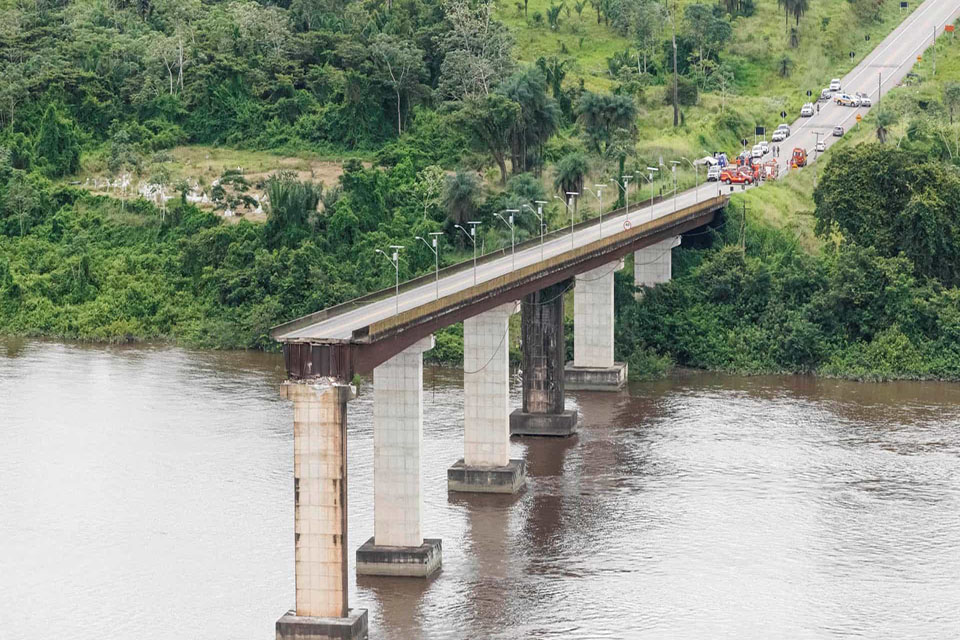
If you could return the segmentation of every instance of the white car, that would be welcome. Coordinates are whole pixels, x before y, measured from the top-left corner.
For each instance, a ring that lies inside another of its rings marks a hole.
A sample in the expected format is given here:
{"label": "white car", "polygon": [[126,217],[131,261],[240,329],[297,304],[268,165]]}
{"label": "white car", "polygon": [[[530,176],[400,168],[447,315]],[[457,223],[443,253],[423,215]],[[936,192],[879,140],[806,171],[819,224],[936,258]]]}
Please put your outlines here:
{"label": "white car", "polygon": [[825,140],[818,140],[815,147],[817,152],[824,152],[826,147]]}
{"label": "white car", "polygon": [[762,147],[763,153],[764,155],[768,153],[770,149],[769,150],[769,145],[767,141],[765,140],[760,140],[757,144]]}
{"label": "white car", "polygon": [[706,177],[707,181],[718,181],[720,177],[721,169],[719,164],[714,164],[709,166]]}
{"label": "white car", "polygon": [[787,131],[779,129],[773,133],[771,138],[773,142],[781,142],[786,139],[787,135]]}
{"label": "white car", "polygon": [[751,154],[752,158],[756,159],[760,159],[764,156],[766,152],[761,144],[756,144],[752,149]]}
{"label": "white car", "polygon": [[821,101],[828,101],[832,97],[833,91],[829,88],[825,88],[821,91],[820,98]]}
{"label": "white car", "polygon": [[812,103],[805,103],[802,107],[800,113],[801,117],[813,117],[815,108]]}
{"label": "white car", "polygon": [[831,80],[829,87],[830,91],[836,92],[841,90],[841,81],[838,77]]}
{"label": "white car", "polygon": [[861,92],[856,93],[856,97],[859,98],[861,107],[872,107],[872,101],[868,95]]}

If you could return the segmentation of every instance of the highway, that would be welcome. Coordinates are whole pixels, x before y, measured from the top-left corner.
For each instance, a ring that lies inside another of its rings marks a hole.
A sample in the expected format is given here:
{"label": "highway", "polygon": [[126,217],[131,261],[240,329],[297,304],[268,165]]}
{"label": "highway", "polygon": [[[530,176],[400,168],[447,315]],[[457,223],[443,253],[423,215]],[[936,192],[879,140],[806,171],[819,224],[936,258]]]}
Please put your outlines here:
{"label": "highway", "polygon": [[[870,96],[875,108],[880,96],[896,86],[911,69],[918,55],[931,45],[935,30],[942,37],[944,25],[960,16],[960,3],[956,0],[926,0],[853,69],[841,79],[843,93],[862,92]],[[629,203],[629,211],[604,217],[602,226],[594,225],[570,235],[554,238],[543,245],[542,256],[548,258],[622,231],[628,221],[635,226],[715,196],[722,190],[729,191],[729,187],[714,182],[702,184],[697,188],[682,192],[650,207],[642,204],[643,189],[630,195],[641,200]],[[363,305],[322,321],[275,335],[279,341],[348,340],[354,331],[396,314],[397,298],[390,297]],[[830,102],[821,105],[820,113],[810,118],[799,118],[791,125],[792,135],[781,143],[780,165],[782,173],[789,169],[790,153],[794,147],[801,146],[808,150],[810,163],[819,155],[813,152],[818,134],[825,139],[828,147],[836,140],[831,134],[835,125],[842,125],[848,132],[855,123],[855,114],[867,112],[867,108],[842,107]],[[507,249],[505,257],[478,265],[477,270],[467,269],[439,279],[439,294],[441,298],[510,272],[515,265]],[[399,302],[400,313],[427,303],[437,298],[436,284],[432,282],[400,293]],[[541,247],[537,245],[516,253],[515,266],[520,268],[541,261]],[[384,269],[392,269],[382,256],[370,255],[357,258],[381,262]],[[809,101],[816,101],[821,87],[816,87],[813,97]],[[408,250],[416,250],[411,237]],[[525,210],[521,215],[534,215]],[[808,87],[797,89],[804,93]]]}

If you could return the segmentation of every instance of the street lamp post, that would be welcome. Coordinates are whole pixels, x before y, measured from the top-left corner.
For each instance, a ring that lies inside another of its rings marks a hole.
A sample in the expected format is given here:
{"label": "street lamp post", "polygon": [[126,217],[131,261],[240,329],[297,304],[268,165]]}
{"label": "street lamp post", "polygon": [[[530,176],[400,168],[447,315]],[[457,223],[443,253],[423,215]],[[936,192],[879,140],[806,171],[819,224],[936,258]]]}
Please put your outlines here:
{"label": "street lamp post", "polygon": [[541,262],[544,258],[544,231],[546,226],[544,222],[543,211],[543,205],[548,203],[545,201],[540,201],[538,200],[534,202],[538,205],[536,210],[528,204],[524,203],[521,207],[527,207],[536,215],[539,221],[541,246]]}
{"label": "street lamp post", "polygon": [[441,232],[432,232],[428,234],[432,237],[432,242],[428,243],[422,236],[415,236],[415,239],[422,241],[433,253],[435,257],[435,271],[436,293],[436,299],[439,299],[439,254],[438,239],[444,234]]}
{"label": "street lamp post", "polygon": [[670,160],[672,166],[671,170],[673,175],[674,187],[674,212],[677,208],[677,167],[680,163],[680,161]]}
{"label": "street lamp post", "polygon": [[555,199],[561,200],[567,209],[570,216],[571,223],[570,227],[571,233],[571,247],[575,247],[574,240],[574,212],[572,204],[573,204],[573,196],[578,196],[580,192],[565,192],[567,196],[567,201],[558,196],[554,196]]}
{"label": "street lamp post", "polygon": [[454,226],[461,230],[471,242],[473,246],[474,282],[475,286],[477,283],[477,265],[476,242],[476,228],[482,222],[476,221],[468,221],[468,224],[472,226],[469,232],[462,226],[458,224]]}
{"label": "street lamp post", "polygon": [[602,231],[603,214],[602,195],[602,190],[609,185],[593,185],[597,190],[596,194],[591,189],[587,189],[587,191],[599,199],[599,230],[600,238],[603,238]]}
{"label": "street lamp post", "polygon": [[396,314],[399,315],[399,250],[401,250],[405,247],[396,245],[391,245],[392,255],[389,255],[385,252],[377,248],[375,252],[380,254],[387,258],[395,269]]}
{"label": "street lamp post", "polygon": [[659,168],[647,166],[646,168],[648,172],[648,180],[651,185],[651,199],[650,203],[651,221],[653,218],[653,202],[654,198],[653,179],[653,173],[659,171]]}
{"label": "street lamp post", "polygon": [[624,186],[623,184],[625,199],[625,215],[629,218],[629,181],[635,176],[631,175],[620,176],[624,181]]}
{"label": "street lamp post", "polygon": [[[494,214],[509,227],[511,231],[511,246],[512,270],[516,270],[515,259],[515,229],[514,214],[520,213],[518,209],[507,209],[500,213]],[[502,213],[509,213],[509,219],[505,219],[502,215]]]}

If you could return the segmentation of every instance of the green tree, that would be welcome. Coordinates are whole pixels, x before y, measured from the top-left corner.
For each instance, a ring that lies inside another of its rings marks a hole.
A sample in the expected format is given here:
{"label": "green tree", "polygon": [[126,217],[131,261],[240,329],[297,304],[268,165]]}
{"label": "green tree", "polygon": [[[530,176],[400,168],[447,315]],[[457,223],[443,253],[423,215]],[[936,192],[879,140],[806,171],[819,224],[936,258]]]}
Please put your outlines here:
{"label": "green tree", "polygon": [[31,225],[32,217],[39,203],[39,197],[36,189],[23,171],[16,170],[7,184],[5,202],[6,209],[13,215],[17,222],[21,238]]}
{"label": "green tree", "polygon": [[314,226],[317,207],[321,199],[323,191],[322,185],[308,181],[301,181],[288,174],[280,174],[269,179],[266,186],[269,199],[269,206],[264,233],[267,246],[273,248],[284,246],[295,247],[310,235]]}
{"label": "green tree", "polygon": [[714,10],[713,6],[698,3],[685,6],[684,17],[688,33],[693,42],[697,52],[698,69],[702,78],[706,79],[706,61],[712,57],[715,52],[719,51],[732,35],[732,28],[726,16]]}
{"label": "green tree", "polygon": [[559,29],[560,23],[559,16],[560,18],[560,13],[564,6],[562,2],[560,5],[551,5],[546,12],[547,19],[551,29],[555,31]]}
{"label": "green tree", "polygon": [[516,72],[506,79],[497,90],[519,106],[519,114],[512,124],[508,133],[510,149],[512,173],[517,174],[533,169],[538,172],[542,162],[543,146],[556,130],[559,123],[560,111],[555,101],[546,94],[546,82],[543,73],[537,67],[529,67]]}
{"label": "green tree", "polygon": [[41,165],[45,172],[52,177],[59,177],[75,173],[79,168],[79,163],[81,148],[81,135],[73,121],[62,113],[51,103],[46,109],[40,123],[34,145],[34,156]]}
{"label": "green tree", "polygon": [[878,110],[877,116],[876,133],[877,138],[882,145],[886,142],[889,128],[891,126],[896,122],[896,114],[888,109]]}
{"label": "green tree", "polygon": [[448,218],[448,225],[454,235],[455,243],[462,248],[465,242],[461,232],[453,228],[455,224],[466,227],[467,222],[475,217],[478,207],[478,202],[481,190],[481,183],[474,173],[462,170],[458,170],[455,175],[448,176],[445,183],[443,198],[443,202]]}
{"label": "green tree", "polygon": [[635,130],[636,126],[636,106],[631,96],[584,92],[577,105],[577,110],[587,146],[594,152],[602,156],[606,154],[607,149],[612,143],[615,132]]}
{"label": "green tree", "polygon": [[791,5],[790,10],[794,16],[796,21],[796,25],[799,26],[800,18],[808,12],[809,8],[809,0],[790,0]]}
{"label": "green tree", "polygon": [[827,235],[835,228],[859,246],[875,248],[880,256],[892,258],[902,253],[912,262],[918,275],[936,278],[949,287],[960,282],[960,177],[940,163],[928,161],[912,152],[875,143],[837,150],[830,160],[814,193],[818,233]]}
{"label": "green tree", "polygon": [[[589,162],[585,154],[578,152],[571,152],[560,159],[556,165],[553,185],[555,190],[560,191],[560,196],[566,200],[566,192],[574,192],[583,194],[584,179],[589,171]],[[579,199],[574,199],[574,205],[575,211],[578,205]]]}
{"label": "green tree", "polygon": [[952,125],[954,121],[954,116],[957,109],[960,108],[960,83],[956,82],[948,82],[943,85],[942,92],[943,102],[949,112],[950,124]]}
{"label": "green tree", "polygon": [[381,33],[374,37],[371,47],[374,57],[378,63],[378,68],[385,84],[390,87],[395,94],[396,98],[397,132],[398,136],[402,134],[402,118],[401,111],[403,98],[407,98],[408,106],[410,92],[420,85],[420,78],[424,71],[423,51],[415,46],[409,41]]}
{"label": "green tree", "polygon": [[472,144],[476,149],[488,152],[496,163],[500,171],[501,183],[505,185],[507,179],[506,156],[510,149],[511,134],[520,117],[520,106],[505,96],[495,93],[482,98],[467,99],[459,113],[459,122],[470,135]]}

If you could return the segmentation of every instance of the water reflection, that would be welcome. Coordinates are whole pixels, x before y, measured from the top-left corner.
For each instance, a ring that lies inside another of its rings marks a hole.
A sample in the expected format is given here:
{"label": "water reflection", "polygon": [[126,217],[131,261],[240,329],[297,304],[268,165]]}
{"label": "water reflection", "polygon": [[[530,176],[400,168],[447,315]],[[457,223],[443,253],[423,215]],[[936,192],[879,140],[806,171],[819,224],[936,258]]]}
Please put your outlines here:
{"label": "water reflection", "polygon": [[[424,377],[424,535],[443,538],[444,570],[430,581],[377,578],[351,580],[351,603],[369,609],[372,638],[687,638],[956,637],[960,618],[960,385],[933,383],[861,384],[808,377],[736,377],[694,374],[630,386],[623,394],[571,393],[583,421],[576,438],[514,440],[511,455],[527,460],[529,480],[525,492],[512,497],[447,494],[445,469],[462,455],[462,372],[428,367]],[[293,602],[291,467],[291,408],[276,392],[284,374],[277,354],[192,352],[160,345],[102,347],[3,339],[0,350],[0,638],[33,638],[49,634],[49,612],[55,612],[70,638],[272,637],[274,620]],[[349,543],[351,552],[372,534],[372,396],[366,388],[349,408]]]}

